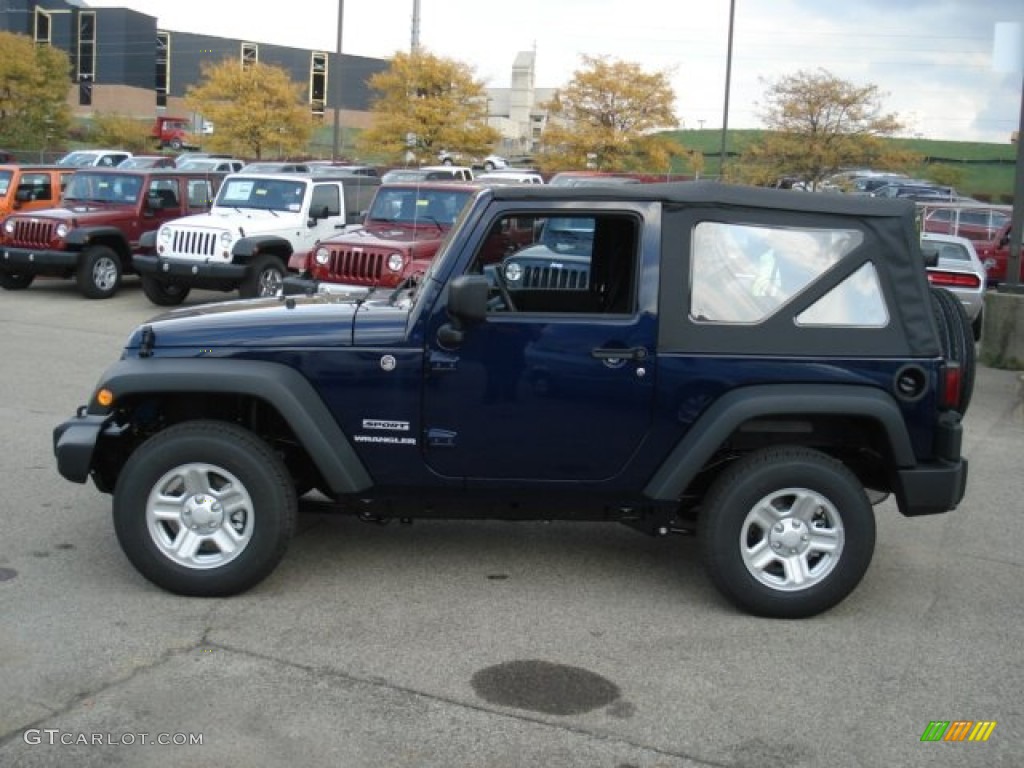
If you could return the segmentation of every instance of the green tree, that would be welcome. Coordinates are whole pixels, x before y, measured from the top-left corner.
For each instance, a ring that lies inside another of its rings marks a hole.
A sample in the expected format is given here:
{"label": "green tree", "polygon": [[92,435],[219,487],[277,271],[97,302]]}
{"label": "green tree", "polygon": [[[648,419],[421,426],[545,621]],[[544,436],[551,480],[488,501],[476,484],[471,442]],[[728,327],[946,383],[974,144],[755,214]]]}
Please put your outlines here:
{"label": "green tree", "polygon": [[484,83],[476,79],[472,68],[455,60],[436,56],[422,49],[414,53],[396,52],[389,68],[372,76],[368,86],[377,94],[371,106],[372,125],[357,137],[356,146],[362,154],[400,163],[411,151],[418,161],[434,161],[441,150],[455,151],[470,156],[487,155],[500,136],[497,130],[487,125],[487,99]]}
{"label": "green tree", "polygon": [[861,86],[840,79],[823,69],[813,71],[804,70],[769,83],[758,114],[767,129],[762,139],[747,146],[733,172],[737,180],[760,184],[770,183],[783,176],[798,179],[814,188],[825,178],[845,168],[863,166],[901,171],[920,160],[915,154],[896,149],[885,139],[903,129],[896,115],[884,112],[881,105],[882,95],[876,85]]}
{"label": "green tree", "polygon": [[124,149],[137,154],[152,151],[154,143],[150,133],[152,121],[143,121],[116,113],[96,114],[93,120],[91,135],[93,140],[97,145],[113,147]]}
{"label": "green tree", "polygon": [[44,149],[52,142],[63,143],[70,126],[70,109],[66,101],[71,83],[68,57],[63,51],[49,46],[37,46],[30,37],[0,31],[0,144],[11,148]]}
{"label": "green tree", "polygon": [[673,157],[686,154],[686,150],[675,142],[654,132],[678,126],[673,107],[675,95],[666,72],[647,73],[636,63],[584,55],[581,67],[552,101],[542,106],[548,110],[548,122],[541,139],[542,147],[536,160],[544,170],[590,167],[611,171],[634,170],[660,171],[668,168]]}
{"label": "green tree", "polygon": [[189,87],[186,93],[186,104],[190,110],[200,113],[216,126],[215,132],[204,139],[204,149],[260,159],[270,156],[282,157],[305,154],[314,129],[313,117],[304,96],[305,86],[291,80],[284,69],[276,66],[256,63],[243,67],[238,60],[229,58],[219,64],[205,66],[201,84]]}

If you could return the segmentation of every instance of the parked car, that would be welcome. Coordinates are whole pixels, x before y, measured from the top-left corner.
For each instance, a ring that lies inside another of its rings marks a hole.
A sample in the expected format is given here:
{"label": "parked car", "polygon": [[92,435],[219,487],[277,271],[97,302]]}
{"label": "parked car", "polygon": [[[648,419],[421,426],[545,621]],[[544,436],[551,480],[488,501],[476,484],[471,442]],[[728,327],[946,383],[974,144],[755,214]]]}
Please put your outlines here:
{"label": "parked car", "polygon": [[555,174],[547,183],[552,186],[567,186],[571,187],[584,186],[597,186],[638,184],[643,182],[637,177],[626,174],[610,173],[595,171],[566,171]]}
{"label": "parked car", "polygon": [[926,232],[921,236],[921,250],[925,258],[928,280],[933,285],[948,289],[961,301],[972,324],[972,329],[975,340],[980,339],[983,321],[984,299],[987,283],[986,271],[976,251],[972,241],[964,237]]}
{"label": "parked car", "polygon": [[175,167],[175,163],[174,158],[164,155],[136,155],[122,161],[117,167],[124,170],[133,169],[160,168],[171,168]]}
{"label": "parked car", "polygon": [[954,187],[924,183],[909,183],[902,181],[900,182],[890,182],[875,189],[869,194],[874,197],[893,199],[905,199],[917,201],[955,201],[960,198]]}
{"label": "parked car", "polygon": [[241,170],[246,173],[309,173],[311,166],[306,163],[286,161],[282,162],[277,161],[265,162],[260,161],[245,165]]}
{"label": "parked car", "polygon": [[414,168],[394,169],[387,172],[381,177],[381,182],[387,184],[403,182],[412,183],[427,181],[462,181],[454,171],[448,168]]}
{"label": "parked car", "polygon": [[0,165],[0,219],[13,212],[25,212],[52,207],[59,205],[63,191],[74,170],[55,166],[38,166]]}
{"label": "parked car", "polygon": [[13,164],[17,163],[17,158],[13,153],[6,150],[0,149],[0,164]]}
{"label": "parked car", "polygon": [[[1011,220],[1007,222],[990,241],[975,241],[975,248],[986,270],[990,287],[998,285],[1007,279],[1010,254],[1010,244]],[[1019,282],[1024,285],[1024,248],[1022,248],[1020,262]]]}
{"label": "parked car", "polygon": [[544,184],[543,178],[539,173],[526,171],[503,170],[476,175],[475,180],[482,183],[490,185],[521,184]]}
{"label": "parked car", "polygon": [[112,168],[116,167],[125,160],[132,157],[132,153],[121,150],[91,149],[93,150],[80,150],[69,152],[57,161],[57,165],[71,167],[97,167]]}
{"label": "parked car", "polygon": [[176,166],[181,170],[209,172],[212,173],[232,173],[240,171],[247,164],[242,160],[231,158],[211,158],[203,158],[193,159]]}
{"label": "parked car", "polygon": [[1012,206],[993,206],[973,204],[945,204],[924,202],[919,204],[919,212],[922,218],[922,231],[953,235],[977,241],[991,241],[1008,225],[1012,212]]}
{"label": "parked car", "polygon": [[308,165],[312,174],[328,175],[335,174],[346,174],[359,175],[373,177],[379,177],[380,175],[377,168],[373,166],[344,163],[334,163],[331,161],[309,161]]}
{"label": "parked car", "polygon": [[232,155],[221,153],[215,153],[199,151],[191,151],[178,154],[175,158],[175,166],[180,167],[185,164],[194,160],[215,158],[224,159],[232,159]]}
{"label": "parked car", "polygon": [[[502,156],[491,154],[478,161],[474,160],[470,165],[475,168],[479,167],[487,171],[491,171],[508,167],[508,161]],[[462,158],[461,153],[454,153],[443,150],[438,154],[438,160],[445,165],[454,165],[460,162]]]}
{"label": "parked car", "polygon": [[439,172],[448,174],[456,180],[470,182],[474,180],[474,173],[473,169],[467,166],[462,166],[450,164],[444,164],[440,166],[422,166],[419,170],[430,172]]}

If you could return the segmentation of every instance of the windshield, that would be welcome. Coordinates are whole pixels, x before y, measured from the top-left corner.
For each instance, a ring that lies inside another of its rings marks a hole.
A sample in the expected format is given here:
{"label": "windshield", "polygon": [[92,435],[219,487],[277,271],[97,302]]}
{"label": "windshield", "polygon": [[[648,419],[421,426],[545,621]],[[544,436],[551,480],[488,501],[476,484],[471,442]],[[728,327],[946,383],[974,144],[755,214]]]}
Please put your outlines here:
{"label": "windshield", "polygon": [[368,220],[416,224],[422,222],[448,226],[452,225],[472,195],[474,191],[455,189],[389,188],[382,187],[378,190],[368,216]]}
{"label": "windshield", "polygon": [[9,189],[11,180],[13,176],[13,172],[9,171],[0,171],[0,196],[6,195]]}
{"label": "windshield", "polygon": [[138,201],[142,185],[142,176],[106,173],[88,173],[78,172],[71,177],[63,197],[67,201],[79,201],[132,204]]}
{"label": "windshield", "polygon": [[216,202],[216,206],[244,209],[275,210],[297,212],[301,211],[308,183],[302,180],[263,179],[237,177],[229,180],[222,186]]}

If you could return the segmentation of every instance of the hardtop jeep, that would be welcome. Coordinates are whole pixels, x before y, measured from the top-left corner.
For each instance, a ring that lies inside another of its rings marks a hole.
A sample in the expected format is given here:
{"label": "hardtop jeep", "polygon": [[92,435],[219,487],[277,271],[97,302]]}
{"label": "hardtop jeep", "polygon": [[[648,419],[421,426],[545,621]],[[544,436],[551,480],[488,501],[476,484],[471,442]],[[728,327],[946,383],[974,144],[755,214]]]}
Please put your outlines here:
{"label": "hardtop jeep", "polygon": [[37,275],[76,278],[79,291],[88,298],[97,299],[109,298],[117,292],[123,274],[134,272],[132,254],[147,234],[165,222],[207,209],[223,175],[169,169],[109,170],[88,168],[74,172],[65,188],[61,206],[10,215],[0,225],[0,286],[8,290],[27,289]]}
{"label": "hardtop jeep", "polygon": [[61,195],[74,170],[55,166],[35,165],[0,165],[0,220],[13,212],[20,211],[24,212],[57,206],[61,201]]}
{"label": "hardtop jeep", "polygon": [[[113,493],[114,526],[124,552],[144,576],[171,592],[227,596],[264,579],[282,558],[296,523],[297,496],[314,487],[363,519],[442,517],[619,521],[650,533],[696,532],[711,581],[735,604],[758,615],[802,618],[826,610],[851,593],[871,562],[876,531],[872,503],[891,493],[903,516],[941,513],[956,507],[966,491],[967,461],[961,456],[962,418],[970,402],[974,364],[969,324],[957,299],[927,283],[910,203],[716,185],[702,182],[593,188],[497,187],[477,192],[419,285],[360,296],[287,297],[175,312],[135,329],[119,361],[103,374],[87,405],[53,432],[57,466],[63,477]],[[531,222],[547,252],[532,245],[490,264],[491,240],[513,220]]]}
{"label": "hardtop jeep", "polygon": [[360,175],[312,176],[294,173],[238,173],[227,177],[209,213],[186,218],[163,227],[145,240],[149,252],[137,254],[133,263],[142,276],[144,292],[153,303],[165,306],[180,304],[193,287],[226,291],[238,290],[243,299],[274,295],[280,291],[292,255],[308,253],[322,239],[361,224],[380,180]]}
{"label": "hardtop jeep", "polygon": [[448,182],[381,184],[360,228],[324,239],[303,259],[294,258],[288,265],[300,275],[285,277],[285,294],[324,292],[366,291],[375,288],[393,288],[407,281],[420,279],[454,224],[456,217],[479,188],[475,186]]}

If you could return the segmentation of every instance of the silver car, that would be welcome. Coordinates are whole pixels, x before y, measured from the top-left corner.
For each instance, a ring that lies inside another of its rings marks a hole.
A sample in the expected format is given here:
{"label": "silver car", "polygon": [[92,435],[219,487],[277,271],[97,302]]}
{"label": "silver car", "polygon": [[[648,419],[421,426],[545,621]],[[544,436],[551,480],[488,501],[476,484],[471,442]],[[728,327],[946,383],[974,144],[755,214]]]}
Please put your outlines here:
{"label": "silver car", "polygon": [[973,333],[976,340],[980,338],[983,314],[984,298],[987,285],[986,271],[978,256],[971,240],[956,236],[925,232],[921,238],[921,247],[927,266],[928,278],[931,284],[947,288],[959,298],[972,322]]}

